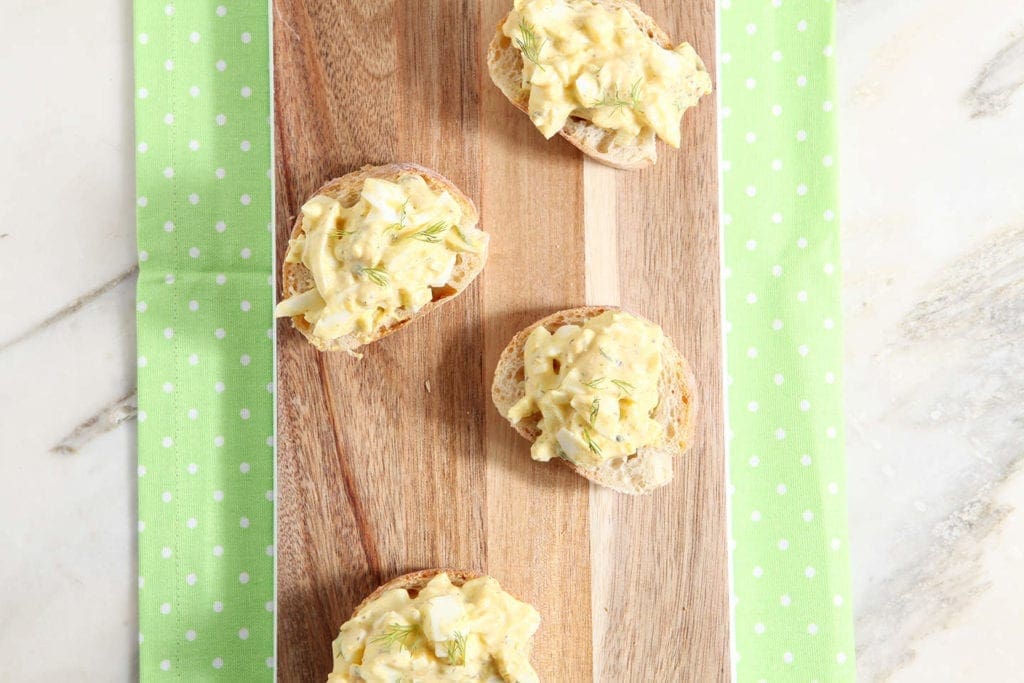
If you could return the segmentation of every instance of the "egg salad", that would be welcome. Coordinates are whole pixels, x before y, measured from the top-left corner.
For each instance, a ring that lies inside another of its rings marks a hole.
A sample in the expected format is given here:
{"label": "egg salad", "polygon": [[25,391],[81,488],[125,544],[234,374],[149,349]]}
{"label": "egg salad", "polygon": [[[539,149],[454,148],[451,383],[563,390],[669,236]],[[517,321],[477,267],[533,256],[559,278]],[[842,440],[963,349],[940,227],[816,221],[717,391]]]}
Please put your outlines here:
{"label": "egg salad", "polygon": [[368,604],[342,626],[334,645],[334,666],[327,683],[358,682],[401,682],[436,683],[440,682],[535,683],[539,680],[529,661],[530,641],[540,622],[540,616],[532,606],[517,600],[501,589],[497,581],[489,577],[476,578],[456,587],[445,573],[438,573],[414,596],[404,589],[389,590]]}
{"label": "egg salad", "polygon": [[434,192],[420,175],[408,174],[394,182],[367,177],[357,199],[349,207],[336,198],[320,194],[307,201],[301,208],[302,231],[289,242],[285,261],[304,264],[311,274],[314,287],[280,301],[275,310],[276,317],[303,316],[312,327],[311,335],[327,340],[353,334],[362,344],[371,341],[376,330],[417,311],[435,298],[435,289],[443,290],[451,279],[461,253],[483,253],[489,237],[473,225],[462,225],[463,217],[460,205],[447,191]]}
{"label": "egg salad", "polygon": [[672,49],[664,49],[639,26],[626,8],[610,8],[590,0],[516,0],[501,29],[523,56],[522,86],[529,91],[528,114],[536,126],[548,139],[561,130],[570,116],[585,119],[603,129],[615,132],[615,142],[624,145],[655,134],[676,149],[680,144],[680,121],[685,110],[696,104],[700,96],[711,92],[711,80],[699,56],[687,42]]}
{"label": "egg salad", "polygon": [[588,467],[596,467],[612,459],[628,457],[644,446],[659,444],[663,437],[663,427],[651,417],[659,402],[659,381],[662,370],[663,331],[657,326],[623,311],[611,310],[591,318],[582,325],[564,325],[552,332],[539,325],[529,334],[524,347],[524,396],[510,408],[508,417],[514,424],[529,416],[539,415],[540,436],[532,444],[531,455],[534,460],[545,461],[558,457]]}

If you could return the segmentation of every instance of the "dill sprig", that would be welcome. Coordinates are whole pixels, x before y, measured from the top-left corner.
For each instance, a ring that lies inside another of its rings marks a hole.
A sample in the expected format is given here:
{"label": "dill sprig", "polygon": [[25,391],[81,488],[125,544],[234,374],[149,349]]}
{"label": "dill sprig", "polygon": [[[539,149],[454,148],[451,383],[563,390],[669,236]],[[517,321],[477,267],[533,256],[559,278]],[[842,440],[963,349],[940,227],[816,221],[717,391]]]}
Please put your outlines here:
{"label": "dill sprig", "polygon": [[544,65],[539,63],[539,53],[546,42],[546,39],[538,41],[534,26],[522,19],[519,24],[519,30],[520,36],[514,40],[514,44],[519,48],[525,58],[537,65],[541,70],[545,69]]}
{"label": "dill sprig", "polygon": [[442,240],[442,234],[450,228],[450,225],[444,221],[436,221],[425,228],[406,236],[416,240],[429,243],[436,243]]}
{"label": "dill sprig", "polygon": [[591,451],[595,454],[600,455],[601,451],[600,447],[594,442],[588,430],[584,427],[582,430],[584,440]]}
{"label": "dill sprig", "polygon": [[459,631],[454,631],[447,643],[447,658],[450,664],[457,666],[461,666],[465,664],[466,654],[466,635]]}
{"label": "dill sprig", "polygon": [[365,276],[375,284],[382,287],[385,287],[389,285],[389,276],[386,270],[382,268],[366,267],[361,267],[357,270],[357,274]]}
{"label": "dill sprig", "polygon": [[636,110],[640,103],[640,93],[643,82],[643,78],[638,78],[632,85],[627,96],[623,96],[617,89],[614,93],[604,93],[600,99],[592,102],[590,108],[595,109],[599,108],[612,107],[615,114],[624,108]]}
{"label": "dill sprig", "polygon": [[621,366],[622,362],[614,358],[605,351],[603,347],[598,348],[600,355],[612,363],[617,366]]}
{"label": "dill sprig", "polygon": [[397,233],[404,229],[406,223],[409,200],[407,199],[403,204],[399,216],[399,221],[388,226],[385,231],[385,235],[389,231],[393,231]]}
{"label": "dill sprig", "polygon": [[599,413],[600,405],[600,397],[595,397],[592,403],[590,413],[590,422],[593,426]]}
{"label": "dill sprig", "polygon": [[374,643],[382,643],[382,649],[389,650],[396,644],[405,649],[409,649],[409,638],[415,634],[417,627],[414,625],[403,625],[395,623],[390,625],[385,632],[370,640]]}
{"label": "dill sprig", "polygon": [[632,384],[624,380],[614,379],[610,381],[617,386],[622,391],[627,394],[631,394],[635,388]]}
{"label": "dill sprig", "polygon": [[584,385],[592,389],[596,390],[600,389],[601,385],[606,379],[603,377],[598,377],[588,382],[584,383]]}

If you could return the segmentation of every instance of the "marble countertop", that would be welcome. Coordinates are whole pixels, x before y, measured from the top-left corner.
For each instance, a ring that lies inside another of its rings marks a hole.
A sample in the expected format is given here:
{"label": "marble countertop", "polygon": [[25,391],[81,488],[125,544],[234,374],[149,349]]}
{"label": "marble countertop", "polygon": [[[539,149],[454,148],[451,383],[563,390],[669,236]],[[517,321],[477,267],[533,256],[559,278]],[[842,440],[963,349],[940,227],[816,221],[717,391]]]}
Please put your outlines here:
{"label": "marble countertop", "polygon": [[[1010,681],[1024,669],[1024,595],[1017,583],[1024,552],[1024,473],[1024,356],[1018,352],[1024,318],[1024,192],[1020,192],[1024,136],[1024,4],[946,0],[838,0],[842,186],[850,513],[860,680],[869,681]],[[18,104],[0,109],[0,129],[19,133],[0,140],[0,211],[0,415],[0,473],[7,492],[0,499],[0,546],[6,551],[0,565],[0,649],[5,675],[20,681],[64,678],[117,681],[134,679],[137,632],[135,619],[134,284],[135,272],[130,5],[124,2],[44,3],[15,0],[0,27],[0,78]],[[34,208],[51,206],[57,192],[65,209],[52,217]],[[47,14],[61,11],[60,31]]]}

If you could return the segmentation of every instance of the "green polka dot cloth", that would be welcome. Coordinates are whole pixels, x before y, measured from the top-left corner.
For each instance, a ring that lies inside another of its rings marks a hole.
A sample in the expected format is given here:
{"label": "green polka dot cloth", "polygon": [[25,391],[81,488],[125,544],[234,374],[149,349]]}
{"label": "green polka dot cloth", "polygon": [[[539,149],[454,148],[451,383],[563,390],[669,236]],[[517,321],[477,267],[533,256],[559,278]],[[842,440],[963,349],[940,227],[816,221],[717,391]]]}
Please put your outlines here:
{"label": "green polka dot cloth", "polygon": [[[269,6],[244,0],[193,0],[168,3],[136,0],[135,21],[138,240],[139,244],[138,325],[139,664],[141,680],[274,680],[274,374]],[[827,0],[722,0],[720,73],[725,241],[725,282],[734,681],[853,681],[854,672],[845,511],[835,147],[833,40],[833,5]]]}
{"label": "green polka dot cloth", "polygon": [[838,238],[833,3],[828,0],[720,0],[721,47],[719,84],[721,101],[725,312],[734,669],[737,682],[813,681],[832,683],[855,680],[847,534],[841,386],[841,321]]}
{"label": "green polka dot cloth", "polygon": [[138,0],[134,9],[135,95],[137,150],[137,228],[140,267],[137,296],[138,370],[138,561],[140,680],[271,680],[274,675],[274,545],[273,368],[270,78],[268,4],[240,0],[159,2]]}

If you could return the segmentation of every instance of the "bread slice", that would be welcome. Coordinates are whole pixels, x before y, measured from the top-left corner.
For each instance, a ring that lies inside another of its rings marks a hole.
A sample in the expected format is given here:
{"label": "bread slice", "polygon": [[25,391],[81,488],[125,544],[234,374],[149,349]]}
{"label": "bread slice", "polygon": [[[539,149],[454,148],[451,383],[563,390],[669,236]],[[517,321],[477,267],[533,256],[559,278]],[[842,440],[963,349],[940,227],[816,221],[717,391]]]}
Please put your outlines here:
{"label": "bread slice", "polygon": [[[656,138],[652,130],[626,146],[615,142],[615,133],[599,127],[585,119],[570,117],[559,134],[587,155],[607,165],[624,170],[642,169],[654,165],[657,160]],[[523,59],[520,51],[502,31],[502,27],[508,15],[499,24],[488,49],[487,62],[491,79],[516,108],[528,114],[529,89],[522,86]],[[625,9],[641,29],[660,46],[666,49],[674,48],[667,34],[638,6],[628,0],[592,0],[597,4],[612,10]]]}
{"label": "bread slice", "polygon": [[[435,171],[413,163],[395,163],[381,166],[364,166],[359,170],[329,181],[315,192],[340,200],[345,207],[356,203],[366,178],[375,178],[394,182],[406,175],[420,175],[434,192],[447,191],[459,205],[463,216],[461,226],[474,225],[479,229],[479,213],[474,203],[448,179]],[[487,257],[486,245],[480,254],[466,252],[458,254],[451,279],[445,287],[435,288],[432,301],[416,311],[400,308],[396,311],[398,317],[374,331],[371,342],[394,332],[418,317],[424,315],[457,295],[467,287],[483,268]],[[301,314],[291,318],[292,324],[313,346],[322,351],[344,351],[357,356],[356,350],[365,343],[352,334],[328,340],[312,336],[313,327]],[[304,264],[284,262],[281,269],[282,299],[310,290],[315,286],[311,271]],[[291,235],[293,240],[303,232],[301,212],[296,218]]]}
{"label": "bread slice", "polygon": [[[557,459],[581,475],[598,484],[629,494],[647,493],[661,485],[652,480],[653,464],[656,459],[674,458],[683,454],[693,440],[696,408],[695,379],[689,365],[666,336],[662,350],[662,370],[659,382],[659,402],[652,417],[664,427],[664,443],[656,447],[650,446],[640,448],[634,456],[610,460],[595,468]],[[602,306],[589,306],[560,311],[545,317],[516,334],[503,351],[498,362],[492,387],[492,398],[501,415],[507,418],[510,408],[524,396],[524,347],[530,334],[537,326],[544,326],[550,333],[565,325],[582,325],[589,319],[618,307]],[[540,436],[539,415],[531,415],[512,425],[521,435],[532,443]]]}

